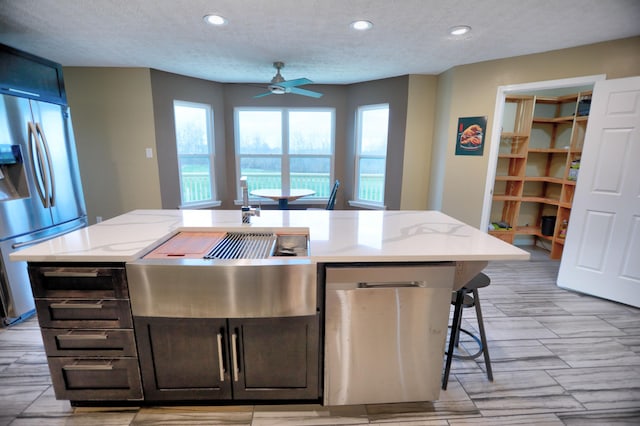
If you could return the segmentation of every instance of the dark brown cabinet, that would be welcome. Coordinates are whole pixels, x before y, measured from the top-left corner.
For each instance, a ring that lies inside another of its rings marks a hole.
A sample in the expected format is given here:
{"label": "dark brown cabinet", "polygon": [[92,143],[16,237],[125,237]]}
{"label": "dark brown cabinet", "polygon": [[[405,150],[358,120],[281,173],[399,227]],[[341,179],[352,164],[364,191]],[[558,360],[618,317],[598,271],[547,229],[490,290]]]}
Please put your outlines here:
{"label": "dark brown cabinet", "polygon": [[125,269],[123,264],[70,264],[30,263],[28,267],[33,293],[56,398],[80,401],[139,400],[143,398],[140,371],[137,356]]}
{"label": "dark brown cabinet", "polygon": [[319,371],[319,316],[300,317],[216,319],[135,317],[134,319],[146,400],[274,400],[278,399],[297,400],[312,400],[320,398]]}
{"label": "dark brown cabinet", "polygon": [[61,65],[0,43],[0,92],[16,96],[20,96],[65,105],[67,102]]}

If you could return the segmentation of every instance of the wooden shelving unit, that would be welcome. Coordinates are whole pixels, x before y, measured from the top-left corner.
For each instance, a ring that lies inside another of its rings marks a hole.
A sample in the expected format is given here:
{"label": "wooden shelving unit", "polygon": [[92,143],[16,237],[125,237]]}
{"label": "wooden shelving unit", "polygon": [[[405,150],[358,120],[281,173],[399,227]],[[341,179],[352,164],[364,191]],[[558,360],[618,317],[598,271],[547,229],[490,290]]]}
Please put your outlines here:
{"label": "wooden shelving unit", "polygon": [[[559,97],[523,95],[510,96],[505,99],[505,112],[499,150],[491,214],[491,223],[506,225],[498,229],[490,230],[490,234],[513,244],[517,236],[527,236],[543,241],[550,249],[551,259],[561,259],[564,243],[564,238],[573,200],[577,175],[572,170],[572,164],[580,161],[588,117],[579,106],[582,99],[590,99],[591,92],[581,92]],[[546,216],[555,217],[555,224],[550,235],[542,234],[542,222]]]}

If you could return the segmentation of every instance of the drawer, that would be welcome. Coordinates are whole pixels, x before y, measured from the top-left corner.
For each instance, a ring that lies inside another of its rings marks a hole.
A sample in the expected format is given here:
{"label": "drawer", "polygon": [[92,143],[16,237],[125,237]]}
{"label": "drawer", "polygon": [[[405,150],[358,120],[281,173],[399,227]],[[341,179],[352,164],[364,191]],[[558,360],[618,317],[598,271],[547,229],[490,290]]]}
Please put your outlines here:
{"label": "drawer", "polygon": [[132,328],[132,321],[129,300],[105,300],[83,299],[36,299],[35,304],[40,326],[46,328]]}
{"label": "drawer", "polygon": [[97,359],[70,357],[49,357],[48,361],[55,393],[57,399],[82,401],[99,400],[139,400],[143,398],[138,360],[134,358],[117,358]]}
{"label": "drawer", "polygon": [[102,265],[84,266],[65,265],[29,264],[29,274],[34,296],[38,298],[71,298],[69,297],[127,299],[129,296],[124,265],[118,266],[106,266]]}
{"label": "drawer", "polygon": [[124,330],[116,329],[97,329],[93,330],[77,329],[42,329],[42,333],[46,354],[49,356],[99,356],[122,357],[136,357],[137,355],[133,330],[131,329]]}

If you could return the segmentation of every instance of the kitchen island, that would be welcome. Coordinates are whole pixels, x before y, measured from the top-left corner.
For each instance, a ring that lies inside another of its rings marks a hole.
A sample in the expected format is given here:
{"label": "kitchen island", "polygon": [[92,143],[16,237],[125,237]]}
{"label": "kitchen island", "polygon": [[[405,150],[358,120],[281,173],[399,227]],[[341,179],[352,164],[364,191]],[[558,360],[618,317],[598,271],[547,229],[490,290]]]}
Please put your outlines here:
{"label": "kitchen island", "polygon": [[[451,291],[461,287],[493,260],[527,260],[529,254],[437,211],[263,211],[260,217],[252,217],[250,224],[241,224],[241,211],[191,210],[137,210],[14,253],[11,260],[27,260],[39,318],[57,398],[80,402],[103,401],[192,401],[321,400],[328,405],[438,399]],[[143,257],[179,233],[233,232],[253,231],[308,235],[308,255],[256,261],[147,260]],[[403,328],[386,344],[378,340],[380,347],[392,346],[394,350],[373,351],[350,347],[347,359],[343,355],[346,345],[375,343],[386,329],[397,330],[396,316],[420,334],[422,342],[404,337]],[[389,372],[381,371],[379,359],[370,359],[371,352],[389,353],[406,351],[418,353],[409,360],[403,355],[391,361],[399,366]],[[229,272],[240,265],[261,267],[260,272],[229,279]],[[376,294],[370,298],[351,298],[344,276],[356,283],[361,294]],[[365,383],[367,377],[377,376],[387,391],[369,391],[376,382]],[[425,304],[415,306],[408,291],[421,291]],[[272,274],[275,290],[265,291],[260,281]],[[266,302],[244,314],[241,308],[262,299]],[[406,386],[405,377],[423,374],[414,386]],[[358,310],[373,311],[374,306],[383,307],[373,316],[361,316]],[[375,332],[359,332],[373,321],[378,321]],[[224,293],[210,290],[225,277]],[[429,276],[424,278],[402,277],[405,271]],[[329,280],[335,280],[336,292],[326,293]],[[411,289],[389,288],[391,280]],[[244,297],[228,289],[242,286]],[[210,301],[226,300],[219,309]],[[355,374],[354,362],[365,374]],[[213,269],[223,273],[207,276]],[[414,370],[426,366],[422,374]]]}

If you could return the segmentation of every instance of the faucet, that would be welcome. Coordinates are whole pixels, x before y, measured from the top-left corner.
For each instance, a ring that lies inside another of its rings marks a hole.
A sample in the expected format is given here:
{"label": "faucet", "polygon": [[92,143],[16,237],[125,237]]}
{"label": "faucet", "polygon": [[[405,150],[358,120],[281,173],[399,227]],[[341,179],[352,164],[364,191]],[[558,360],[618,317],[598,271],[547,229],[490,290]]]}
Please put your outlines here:
{"label": "faucet", "polygon": [[260,208],[254,208],[249,205],[249,197],[248,190],[247,177],[243,176],[240,180],[240,185],[242,190],[243,202],[241,209],[242,215],[242,223],[250,223],[251,216],[260,216]]}

